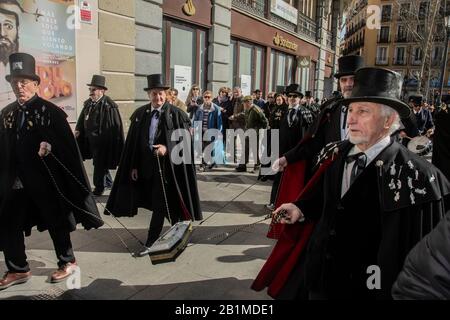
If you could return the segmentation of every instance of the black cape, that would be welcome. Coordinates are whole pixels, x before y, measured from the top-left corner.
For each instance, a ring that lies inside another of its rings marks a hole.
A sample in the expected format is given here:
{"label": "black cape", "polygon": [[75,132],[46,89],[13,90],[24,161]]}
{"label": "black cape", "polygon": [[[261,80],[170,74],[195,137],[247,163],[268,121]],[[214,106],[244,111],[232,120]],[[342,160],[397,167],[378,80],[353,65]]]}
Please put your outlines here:
{"label": "black cape", "polygon": [[[12,187],[16,177],[19,177],[27,193],[33,199],[33,203],[26,203],[30,218],[26,223],[25,230],[26,235],[31,234],[31,228],[37,225],[39,232],[49,228],[48,221],[52,224],[63,223],[73,232],[76,228],[76,224],[81,223],[85,229],[97,228],[103,225],[95,201],[90,192],[90,185],[83,166],[79,150],[68,122],[66,113],[55,105],[35,95],[26,105],[26,109],[22,111],[18,103],[14,102],[3,109],[0,114],[0,178],[0,227],[12,210],[5,208],[12,193]],[[84,190],[55,160],[51,155],[44,158],[54,177],[58,186],[62,192],[78,209],[70,205],[59,196],[53,183],[41,159],[37,154],[42,141],[46,141],[51,144],[53,154],[64,164],[89,192]],[[18,140],[17,130],[18,120],[22,118],[22,113],[26,114],[21,131],[22,138]],[[42,199],[48,203],[57,204],[50,206],[44,203]],[[89,211],[93,216],[87,214],[81,210]],[[39,203],[40,207],[35,207],[34,203]],[[18,165],[18,161],[22,161],[23,165]],[[39,211],[39,215],[33,214]]]}
{"label": "black cape", "polygon": [[[390,299],[392,286],[403,265],[405,257],[418,241],[431,231],[444,215],[450,192],[450,184],[443,174],[436,168],[398,143],[394,141],[379,154],[356,179],[345,195],[341,198],[342,175],[346,156],[353,145],[349,141],[345,141],[340,148],[337,158],[328,169],[322,180],[322,189],[309,199],[302,200],[296,203],[308,220],[318,222],[309,241],[307,253],[299,261],[297,272],[293,272],[283,295],[288,298],[303,297],[306,291],[323,294],[330,298]],[[366,284],[369,275],[365,269],[371,265],[378,265],[381,271],[381,290],[368,290]]]}
{"label": "black cape", "polygon": [[450,300],[450,252],[449,248],[450,230],[450,211],[447,211],[446,217],[438,224],[436,228],[417,244],[411,251],[406,258],[404,267],[393,287],[392,292],[394,299],[403,300]]}
{"label": "black cape", "polygon": [[435,130],[433,138],[433,144],[432,163],[441,170],[448,179],[450,179],[450,113],[448,113],[448,109],[442,110],[437,113],[435,119]]}
{"label": "black cape", "polygon": [[[148,118],[151,117],[151,105],[147,104],[137,109],[130,118],[131,123],[125,143],[124,149],[113,186],[107,205],[108,210],[118,217],[128,216],[131,217],[136,215],[139,207],[151,210],[151,197],[144,193],[144,188],[140,187],[139,180],[135,182],[131,180],[131,174],[133,159],[133,155],[137,152],[139,137],[143,124],[149,123]],[[196,175],[193,157],[193,152],[191,152],[191,160],[190,164],[186,163],[176,164],[169,160],[168,156],[164,157],[165,167],[171,167],[165,173],[171,175],[171,180],[175,182],[180,207],[174,214],[180,214],[182,219],[202,220],[202,215],[198,191]],[[176,142],[170,141],[170,137],[175,130],[182,129],[189,131],[190,121],[185,113],[172,105],[167,103],[162,106],[158,130],[165,130],[166,144],[169,156],[176,145]],[[105,214],[109,214],[106,210]]]}
{"label": "black cape", "polygon": [[[83,159],[84,160],[93,158],[92,149],[94,147],[98,149],[98,156],[94,158],[94,166],[99,165],[105,168],[112,169],[116,169],[120,159],[124,144],[124,134],[122,122],[117,104],[108,96],[104,96],[98,103],[99,113],[99,122],[98,135],[94,136],[89,136],[85,129],[84,124],[85,118],[89,111],[90,100],[86,100],[77,122],[76,129],[80,133],[76,140],[80,149]],[[92,142],[95,146],[91,145]]]}

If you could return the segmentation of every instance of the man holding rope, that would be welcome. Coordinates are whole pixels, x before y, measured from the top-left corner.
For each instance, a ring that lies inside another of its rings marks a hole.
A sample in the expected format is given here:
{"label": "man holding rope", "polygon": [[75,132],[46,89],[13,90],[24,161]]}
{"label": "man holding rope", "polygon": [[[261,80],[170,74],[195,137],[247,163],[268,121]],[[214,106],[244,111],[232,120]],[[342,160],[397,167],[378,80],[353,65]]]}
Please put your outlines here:
{"label": "man holding rope", "polygon": [[[77,145],[67,120],[67,116],[59,107],[41,98],[37,95],[40,78],[35,72],[35,58],[27,53],[15,53],[9,56],[10,74],[5,77],[10,83],[17,100],[4,108],[0,114],[0,200],[0,248],[3,252],[8,270],[0,281],[0,290],[29,281],[31,274],[25,252],[24,235],[29,236],[34,225],[40,231],[48,230],[53,241],[58,262],[58,269],[51,276],[51,282],[60,282],[69,277],[77,266],[69,234],[76,229],[76,224],[81,223],[86,229],[97,228],[103,225],[94,200],[90,192],[90,188]],[[72,173],[73,177],[63,171],[59,161]],[[74,177],[86,187],[81,189]]]}

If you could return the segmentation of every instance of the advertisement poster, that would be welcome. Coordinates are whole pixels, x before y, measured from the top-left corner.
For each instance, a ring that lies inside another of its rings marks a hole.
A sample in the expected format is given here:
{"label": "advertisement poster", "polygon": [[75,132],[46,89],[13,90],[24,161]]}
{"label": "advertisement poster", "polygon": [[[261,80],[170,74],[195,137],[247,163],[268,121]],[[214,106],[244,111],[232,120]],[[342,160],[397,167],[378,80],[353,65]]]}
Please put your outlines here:
{"label": "advertisement poster", "polygon": [[178,97],[181,101],[185,101],[187,98],[189,91],[191,87],[192,71],[191,67],[188,66],[174,65],[174,88],[178,90]]}
{"label": "advertisement poster", "polygon": [[244,96],[249,95],[251,95],[251,76],[249,75],[241,75],[241,85],[242,93]]}
{"label": "advertisement poster", "polygon": [[41,97],[50,101],[62,108],[68,115],[68,122],[76,122],[76,75],[75,44],[75,28],[77,21],[74,0],[22,0],[12,1],[0,0],[0,20],[3,25],[8,25],[7,32],[1,34],[0,49],[0,109],[16,100],[9,83],[5,79],[5,75],[10,73],[10,69],[8,59],[9,55],[15,52],[25,52],[34,56],[36,60],[36,72],[41,78],[39,93]]}

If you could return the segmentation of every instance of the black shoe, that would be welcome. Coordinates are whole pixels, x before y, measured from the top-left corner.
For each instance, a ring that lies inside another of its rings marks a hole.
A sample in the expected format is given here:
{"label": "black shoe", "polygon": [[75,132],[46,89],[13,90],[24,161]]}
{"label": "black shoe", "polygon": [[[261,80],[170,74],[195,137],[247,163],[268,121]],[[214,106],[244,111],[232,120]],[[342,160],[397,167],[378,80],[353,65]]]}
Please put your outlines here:
{"label": "black shoe", "polygon": [[207,169],[208,168],[210,170],[217,166],[214,162],[213,164],[208,165]]}
{"label": "black shoe", "polygon": [[235,171],[238,172],[246,172],[247,169],[246,166],[239,166],[235,168]]}
{"label": "black shoe", "polygon": [[94,189],[93,192],[94,195],[97,196],[102,196],[104,192],[104,190]]}

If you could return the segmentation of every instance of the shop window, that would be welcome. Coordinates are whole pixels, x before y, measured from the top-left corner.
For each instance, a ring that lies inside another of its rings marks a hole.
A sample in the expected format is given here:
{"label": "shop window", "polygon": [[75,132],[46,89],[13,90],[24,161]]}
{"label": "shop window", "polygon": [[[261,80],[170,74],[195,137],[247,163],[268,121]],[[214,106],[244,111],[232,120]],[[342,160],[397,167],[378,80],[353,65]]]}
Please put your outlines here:
{"label": "shop window", "polygon": [[265,60],[264,48],[260,46],[238,40],[232,40],[230,50],[231,64],[230,69],[230,81],[232,81],[234,86],[246,87],[248,84],[249,86],[247,90],[252,91],[259,88],[265,94],[264,64]]}
{"label": "shop window", "polygon": [[167,80],[170,80],[170,86],[174,85],[174,65],[187,66],[191,68],[191,84],[198,83],[203,90],[206,90],[207,74],[207,39],[206,30],[200,29],[196,26],[194,26],[169,20],[165,20],[163,33],[164,37],[163,55],[164,59],[163,72]]}
{"label": "shop window", "polygon": [[274,50],[271,51],[270,72],[270,76],[271,82],[270,90],[274,89],[278,86],[286,86],[289,84],[294,82],[295,73],[294,61],[294,57],[285,53]]}

